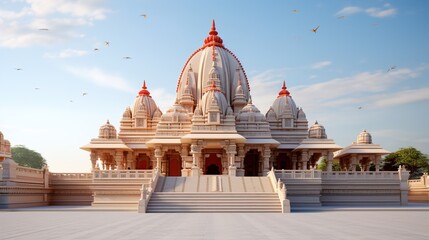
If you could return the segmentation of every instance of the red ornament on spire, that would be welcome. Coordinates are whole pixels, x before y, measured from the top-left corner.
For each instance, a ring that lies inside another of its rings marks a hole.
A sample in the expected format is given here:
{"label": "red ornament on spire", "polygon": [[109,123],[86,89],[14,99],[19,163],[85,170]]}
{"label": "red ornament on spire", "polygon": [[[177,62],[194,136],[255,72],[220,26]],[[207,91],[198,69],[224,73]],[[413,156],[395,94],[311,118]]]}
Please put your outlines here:
{"label": "red ornament on spire", "polygon": [[278,98],[284,96],[290,96],[290,93],[287,89],[286,84],[285,86],[285,81],[283,81],[283,84],[282,89],[279,93]]}
{"label": "red ornament on spire", "polygon": [[223,40],[218,36],[218,32],[216,31],[215,22],[213,18],[212,24],[211,31],[210,29],[209,35],[204,41],[204,43],[203,48],[211,46],[215,46],[224,47],[223,44]]}
{"label": "red ornament on spire", "polygon": [[142,96],[150,96],[150,93],[147,89],[145,79],[142,87],[142,90],[139,91],[139,95]]}

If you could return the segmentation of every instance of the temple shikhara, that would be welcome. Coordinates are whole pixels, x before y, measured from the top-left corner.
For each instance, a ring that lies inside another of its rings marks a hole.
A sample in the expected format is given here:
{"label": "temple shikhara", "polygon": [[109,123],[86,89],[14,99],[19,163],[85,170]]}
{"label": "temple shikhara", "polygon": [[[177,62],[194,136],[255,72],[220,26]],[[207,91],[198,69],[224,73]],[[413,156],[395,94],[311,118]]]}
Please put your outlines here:
{"label": "temple shikhara", "polygon": [[[191,54],[184,64],[176,84],[176,99],[164,113],[150,93],[150,81],[144,81],[140,90],[136,89],[137,96],[130,106],[126,105],[118,127],[108,121],[99,128],[98,136],[80,148],[89,152],[92,169],[91,173],[51,173],[47,168],[40,170],[18,166],[11,158],[9,143],[0,132],[0,159],[2,166],[0,180],[0,208],[49,205],[86,205],[105,208],[131,208],[143,212],[290,212],[291,207],[402,205],[408,204],[408,170],[401,168],[397,171],[380,171],[381,157],[389,152],[373,142],[371,134],[363,129],[354,143],[344,148],[328,137],[326,130],[321,123],[309,124],[304,109],[295,102],[285,82],[279,84],[277,95],[272,96],[272,104],[266,113],[262,113],[252,102],[251,89],[244,67],[232,51],[226,47],[213,22],[211,28],[201,47]],[[317,170],[317,165],[326,160],[326,171]]]}

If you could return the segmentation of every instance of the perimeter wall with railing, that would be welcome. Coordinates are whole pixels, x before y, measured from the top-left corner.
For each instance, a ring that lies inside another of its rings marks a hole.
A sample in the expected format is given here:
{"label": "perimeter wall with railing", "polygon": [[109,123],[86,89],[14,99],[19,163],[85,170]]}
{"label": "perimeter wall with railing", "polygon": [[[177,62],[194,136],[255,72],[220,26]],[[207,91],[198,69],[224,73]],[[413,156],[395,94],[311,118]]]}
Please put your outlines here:
{"label": "perimeter wall with railing", "polygon": [[[137,210],[142,188],[149,185],[154,173],[150,170],[95,170],[90,173],[51,173],[46,169],[35,169],[18,166],[13,160],[7,159],[0,164],[0,208],[10,208],[53,205],[70,205],[102,207],[133,208]],[[275,177],[284,183],[286,187],[287,197],[290,201],[292,207],[343,206],[407,205],[408,199],[412,202],[429,202],[429,180],[427,175],[418,180],[408,180],[408,171],[402,170],[391,172],[382,171],[378,172],[323,172],[315,170],[274,170]]]}

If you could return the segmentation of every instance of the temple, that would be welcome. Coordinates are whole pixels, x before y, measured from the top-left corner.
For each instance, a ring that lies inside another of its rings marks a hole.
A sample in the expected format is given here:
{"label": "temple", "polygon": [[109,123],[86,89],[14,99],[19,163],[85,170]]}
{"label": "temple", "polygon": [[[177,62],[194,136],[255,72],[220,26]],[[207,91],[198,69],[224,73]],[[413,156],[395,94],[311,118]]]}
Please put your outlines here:
{"label": "temple", "polygon": [[[98,136],[80,148],[89,152],[93,171],[86,173],[52,173],[46,168],[40,170],[18,166],[10,157],[10,144],[0,132],[0,174],[0,208],[52,205],[84,205],[104,208],[133,209],[143,212],[290,212],[291,207],[402,205],[408,205],[408,171],[400,167],[398,171],[380,171],[381,157],[389,152],[373,142],[371,134],[364,129],[353,144],[343,148],[328,137],[324,126],[317,122],[309,126],[305,112],[294,100],[285,83],[279,84],[279,93],[272,97],[272,105],[264,115],[253,103],[248,78],[240,60],[224,44],[213,21],[211,28],[202,45],[185,62],[176,85],[176,98],[171,107],[163,113],[152,96],[145,80],[132,105],[126,106],[120,122],[119,131],[108,121],[99,128]],[[326,162],[326,169],[317,170],[317,165]]]}
{"label": "temple", "polygon": [[[328,171],[332,171],[332,162],[335,152],[341,149],[332,139],[328,139],[324,127],[317,122],[309,128],[307,119],[303,109],[297,106],[284,81],[277,96],[273,96],[273,102],[267,113],[263,114],[252,102],[249,82],[245,71],[237,56],[225,46],[217,31],[214,20],[209,34],[204,40],[202,47],[198,49],[186,60],[178,80],[176,90],[176,100],[164,114],[158,107],[145,82],[131,106],[125,108],[118,132],[115,127],[108,122],[99,129],[99,136],[81,148],[90,152],[92,167],[104,169],[159,169],[164,176],[184,176],[216,174],[238,176],[264,176],[271,168],[278,169],[300,170],[313,169],[322,156],[328,161]],[[385,150],[376,151],[372,148],[366,148],[362,144],[353,146],[363,149],[365,166],[369,166],[370,161],[379,167],[380,155],[389,153]],[[342,160],[344,170],[350,169],[358,164],[359,160]],[[340,152],[342,157],[346,152]]]}

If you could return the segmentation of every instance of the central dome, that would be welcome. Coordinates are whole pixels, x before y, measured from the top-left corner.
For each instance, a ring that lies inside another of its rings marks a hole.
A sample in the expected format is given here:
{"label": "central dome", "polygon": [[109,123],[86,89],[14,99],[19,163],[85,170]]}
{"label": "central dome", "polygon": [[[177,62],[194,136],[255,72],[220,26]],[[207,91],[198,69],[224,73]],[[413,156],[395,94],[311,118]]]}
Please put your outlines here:
{"label": "central dome", "polygon": [[177,99],[181,99],[183,93],[186,88],[190,89],[193,99],[195,99],[195,106],[198,106],[202,100],[205,93],[209,91],[214,84],[221,95],[223,93],[227,105],[232,106],[237,87],[242,90],[246,102],[249,98],[249,93],[250,89],[245,72],[239,60],[231,51],[224,47],[223,40],[219,37],[213,20],[212,26],[208,36],[205,39],[202,47],[194,52],[188,59],[185,64],[180,75],[176,91],[177,95]]}

